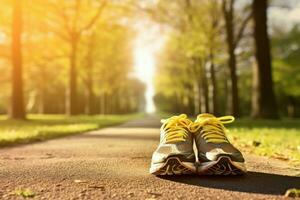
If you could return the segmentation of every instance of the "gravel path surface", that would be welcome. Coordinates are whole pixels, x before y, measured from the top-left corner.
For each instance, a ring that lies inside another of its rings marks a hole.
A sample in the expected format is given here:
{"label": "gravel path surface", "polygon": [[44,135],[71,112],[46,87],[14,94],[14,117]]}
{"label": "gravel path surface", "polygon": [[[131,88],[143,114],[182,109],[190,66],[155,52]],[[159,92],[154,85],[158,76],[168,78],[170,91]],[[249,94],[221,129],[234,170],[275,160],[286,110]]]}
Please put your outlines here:
{"label": "gravel path surface", "polygon": [[141,120],[133,121],[120,126],[108,128],[79,135],[38,143],[10,148],[0,149],[0,199],[23,199],[15,194],[16,189],[28,188],[35,193],[34,199],[146,199],[150,200],[157,199],[282,199],[286,189],[300,187],[299,169],[291,168],[286,162],[250,155],[245,155],[249,172],[246,176],[233,177],[181,176],[161,178],[153,176],[148,173],[151,156],[159,141],[159,121],[152,116]]}

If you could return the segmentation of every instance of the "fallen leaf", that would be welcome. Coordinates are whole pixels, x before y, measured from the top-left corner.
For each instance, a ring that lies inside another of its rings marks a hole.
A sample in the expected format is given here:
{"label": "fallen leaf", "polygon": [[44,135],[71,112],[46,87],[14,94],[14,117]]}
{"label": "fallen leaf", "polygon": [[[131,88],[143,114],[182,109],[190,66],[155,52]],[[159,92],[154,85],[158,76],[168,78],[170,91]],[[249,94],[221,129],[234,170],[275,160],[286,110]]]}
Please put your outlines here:
{"label": "fallen leaf", "polygon": [[13,192],[18,196],[22,196],[24,198],[33,198],[36,194],[32,191],[29,189],[18,189]]}

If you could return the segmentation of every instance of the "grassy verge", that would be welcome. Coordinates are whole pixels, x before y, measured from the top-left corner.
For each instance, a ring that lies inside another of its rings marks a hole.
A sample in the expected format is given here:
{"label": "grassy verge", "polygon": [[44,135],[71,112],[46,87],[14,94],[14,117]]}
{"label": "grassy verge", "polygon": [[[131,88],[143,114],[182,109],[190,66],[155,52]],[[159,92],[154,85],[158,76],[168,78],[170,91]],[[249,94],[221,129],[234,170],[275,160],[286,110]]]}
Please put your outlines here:
{"label": "grassy verge", "polygon": [[14,120],[9,120],[4,116],[0,116],[0,148],[6,146],[18,144],[22,144],[50,139],[69,135],[76,134],[88,131],[97,129],[108,126],[116,125],[141,116],[142,115],[135,114],[131,115],[119,115],[97,116],[84,116],[68,117],[61,115],[29,115],[28,120],[24,121]]}
{"label": "grassy verge", "polygon": [[230,131],[228,134],[229,137],[234,144],[244,152],[252,153],[258,155],[272,157],[278,159],[289,161],[293,164],[300,165],[300,120],[286,120],[288,119],[280,120],[261,120],[241,119],[228,126]]}

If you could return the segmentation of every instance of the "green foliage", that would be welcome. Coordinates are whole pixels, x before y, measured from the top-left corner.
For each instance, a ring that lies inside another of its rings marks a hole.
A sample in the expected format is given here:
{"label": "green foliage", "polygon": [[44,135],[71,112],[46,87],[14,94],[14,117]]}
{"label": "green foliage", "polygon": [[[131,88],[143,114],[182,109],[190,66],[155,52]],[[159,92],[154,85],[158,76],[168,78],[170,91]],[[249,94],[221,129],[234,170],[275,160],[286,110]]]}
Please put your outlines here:
{"label": "green foliage", "polygon": [[[228,80],[230,79],[227,60],[226,37],[225,23],[222,11],[222,5],[221,1],[208,1],[204,0],[198,1],[191,0],[187,1],[176,0],[172,1],[158,1],[153,7],[152,18],[170,29],[167,42],[158,57],[158,66],[156,70],[160,72],[156,77],[155,83],[156,93],[155,101],[158,110],[177,113],[181,112],[193,114],[197,114],[197,112],[207,112],[200,107],[204,104],[205,77],[207,79],[209,88],[209,103],[212,104],[212,84],[210,68],[211,61],[210,52],[214,55],[213,59],[215,70],[218,113],[227,113],[229,109],[228,104],[230,100],[231,86]],[[271,35],[273,63],[273,76],[279,110],[282,116],[296,117],[300,117],[300,46],[300,28],[299,24],[286,32],[282,27],[272,27]],[[254,91],[253,84],[253,43],[252,38],[244,37],[236,48],[237,67],[236,71],[238,78],[239,104],[242,116],[246,116],[251,114],[252,91]],[[235,5],[234,21],[233,28],[237,30],[242,27],[244,18],[246,18],[249,2],[240,3]],[[242,37],[243,35],[237,36],[239,31],[234,31],[234,37]],[[246,27],[245,34],[253,32]],[[199,109],[197,109],[197,104],[201,104]]]}
{"label": "green foliage", "polygon": [[[95,31],[88,35],[83,37],[82,54],[81,62],[83,67],[82,66],[81,71],[82,77],[86,77],[91,74],[87,74],[87,69],[91,63],[87,63],[87,59],[92,59],[93,69],[93,74],[97,76],[95,76],[95,82],[100,84],[97,89],[98,93],[107,93],[111,94],[117,89],[122,89],[123,83],[128,80],[128,75],[132,70],[133,63],[132,58],[133,58],[132,51],[133,53],[132,45],[133,31],[127,27],[115,22],[107,21],[100,23],[95,27],[95,30],[102,30],[100,31]],[[91,58],[87,58],[88,54],[89,48],[93,48]]]}
{"label": "green foliage", "polygon": [[[22,42],[23,46],[23,69],[25,102],[26,110],[31,113],[64,113],[66,109],[65,104],[67,96],[66,91],[69,85],[70,71],[71,44],[74,38],[78,39],[77,56],[75,60],[77,71],[76,81],[78,79],[77,96],[79,104],[78,109],[79,113],[86,113],[88,100],[88,83],[92,80],[93,84],[91,89],[94,94],[94,103],[93,108],[96,114],[105,113],[126,113],[138,111],[144,102],[143,96],[145,88],[143,83],[130,76],[133,70],[133,42],[136,36],[133,29],[126,20],[131,11],[125,8],[124,2],[102,0],[98,1],[92,0],[67,1],[51,0],[29,0],[24,2],[23,22],[24,21]],[[11,0],[4,0],[0,9],[0,86],[1,90],[0,99],[0,113],[7,113],[11,93],[10,80],[10,71],[11,59],[10,55],[11,23]],[[133,93],[137,96],[128,96]],[[104,111],[103,107],[109,108]],[[101,107],[99,102],[104,105]]]}
{"label": "green foliage", "polygon": [[287,95],[295,96],[300,97],[300,87],[299,89],[300,81],[300,45],[299,47],[300,41],[300,25],[295,25],[291,30],[287,32],[283,32],[278,30],[273,34],[272,43],[273,47],[274,65],[274,77],[276,85],[278,91]]}
{"label": "green foliage", "polygon": [[300,46],[299,48],[300,40],[300,25],[295,25],[292,29],[288,30],[283,30],[276,27],[274,28],[272,40],[273,60],[273,67],[275,87],[277,94],[280,108],[282,113],[291,117],[296,117],[300,116],[300,87],[299,89],[300,81]]}
{"label": "green foliage", "polygon": [[[159,1],[154,10],[153,18],[161,23],[165,24],[170,27],[171,31],[167,41],[158,58],[157,75],[155,81],[156,94],[155,101],[159,110],[169,112],[177,112],[194,113],[200,111],[200,108],[196,108],[197,104],[200,104],[200,98],[203,98],[203,92],[206,86],[204,85],[203,80],[205,78],[209,79],[211,75],[209,69],[212,61],[215,66],[215,76],[218,76],[225,71],[220,69],[219,70],[222,57],[218,56],[213,61],[212,54],[218,54],[222,46],[220,31],[220,27],[221,15],[217,14],[220,10],[220,5],[215,1],[209,1],[205,0],[199,1],[183,1],[177,0],[175,1]],[[173,9],[165,9],[168,7]]]}

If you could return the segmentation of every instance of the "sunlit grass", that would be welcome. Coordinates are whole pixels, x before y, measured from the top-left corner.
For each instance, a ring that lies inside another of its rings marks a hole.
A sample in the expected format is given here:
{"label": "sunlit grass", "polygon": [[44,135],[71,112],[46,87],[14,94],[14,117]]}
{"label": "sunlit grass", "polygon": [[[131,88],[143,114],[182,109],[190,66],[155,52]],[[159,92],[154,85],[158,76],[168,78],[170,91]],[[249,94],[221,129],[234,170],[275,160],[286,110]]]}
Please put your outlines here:
{"label": "sunlit grass", "polygon": [[244,152],[253,153],[258,155],[272,157],[278,159],[289,161],[297,165],[300,165],[300,120],[262,120],[258,120],[245,119],[241,120],[238,120],[228,128],[230,131],[228,135],[232,142]]}
{"label": "sunlit grass", "polygon": [[97,129],[108,126],[119,124],[134,118],[138,117],[138,115],[125,115],[89,116],[85,116],[67,117],[63,115],[29,115],[28,120],[24,121],[16,120],[10,120],[5,116],[0,116],[0,147],[9,146],[9,145],[29,143],[31,142],[47,140],[48,139],[70,135],[84,132]]}

